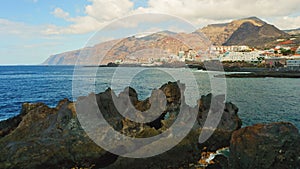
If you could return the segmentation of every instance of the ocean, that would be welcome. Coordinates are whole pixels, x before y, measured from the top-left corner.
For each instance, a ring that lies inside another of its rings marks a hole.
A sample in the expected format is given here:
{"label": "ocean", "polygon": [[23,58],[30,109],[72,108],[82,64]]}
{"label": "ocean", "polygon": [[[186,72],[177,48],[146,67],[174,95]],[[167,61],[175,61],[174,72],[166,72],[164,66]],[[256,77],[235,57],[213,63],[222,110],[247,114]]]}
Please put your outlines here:
{"label": "ocean", "polygon": [[[82,67],[74,73],[74,66],[0,66],[0,120],[4,120],[16,115],[20,112],[22,103],[27,102],[35,103],[42,102],[53,107],[63,98],[67,98],[71,100],[76,100],[78,96],[83,96],[93,92],[100,93],[112,85],[112,78],[117,78],[118,84],[124,84],[129,79],[124,76],[116,76],[116,72],[120,71],[126,75],[136,72],[139,68],[90,67]],[[243,122],[243,126],[246,126],[258,123],[265,123],[283,121],[288,121],[294,124],[300,129],[300,79],[278,78],[227,78],[226,81],[227,86],[226,91],[226,101],[234,103],[239,109],[239,115]],[[151,90],[159,87],[163,84],[169,81],[175,81],[175,79],[163,70],[176,70],[169,68],[160,69],[154,68],[146,68],[141,72],[137,73],[130,81],[130,86],[136,89],[139,95],[139,99],[145,99],[151,94]],[[211,91],[211,84],[207,72],[192,70],[191,71],[198,84],[198,90],[200,95],[208,95]],[[124,86],[115,84],[114,88],[117,93],[122,91]],[[177,67],[176,71],[181,71]]]}

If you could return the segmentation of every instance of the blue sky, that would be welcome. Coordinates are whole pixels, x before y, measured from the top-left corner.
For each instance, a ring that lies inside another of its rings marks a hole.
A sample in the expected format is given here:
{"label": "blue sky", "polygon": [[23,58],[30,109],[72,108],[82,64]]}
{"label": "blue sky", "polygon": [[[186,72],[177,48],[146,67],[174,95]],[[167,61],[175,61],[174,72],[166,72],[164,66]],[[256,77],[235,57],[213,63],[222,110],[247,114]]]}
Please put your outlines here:
{"label": "blue sky", "polygon": [[1,18],[3,18],[19,22],[23,22],[34,25],[45,24],[53,23],[61,25],[66,25],[65,21],[55,18],[51,13],[57,6],[66,10],[72,15],[84,15],[84,6],[88,4],[88,2],[84,0],[42,0],[37,1],[31,0],[10,0],[8,1],[1,1],[1,9],[0,14]]}
{"label": "blue sky", "polygon": [[76,0],[75,4],[73,0],[42,0],[38,1],[30,0],[10,0],[1,2],[0,19],[12,22],[12,26],[17,26],[19,23],[23,33],[17,34],[4,32],[7,30],[1,30],[0,34],[1,38],[0,43],[0,64],[41,64],[49,55],[82,47],[87,38],[89,38],[90,34],[67,35],[59,36],[44,36],[37,33],[42,30],[43,25],[55,24],[61,26],[67,26],[69,23],[62,19],[55,17],[51,12],[58,6],[67,10],[71,15],[84,15],[84,6],[90,3],[84,0]]}
{"label": "blue sky", "polygon": [[[6,0],[1,2],[0,13],[0,65],[23,64],[40,64],[51,55],[84,47],[89,40],[97,31],[121,18],[131,15],[156,12],[167,14],[181,18],[194,25],[194,27],[199,28],[209,24],[227,22],[234,19],[252,16],[257,16],[268,22],[282,29],[300,28],[300,9],[298,0],[278,0],[274,1],[256,0],[251,1],[245,0],[228,0],[224,1],[212,0]],[[122,25],[124,28],[137,26],[136,30],[142,31],[153,30],[166,29],[170,28],[171,24],[163,24],[161,18],[149,18],[144,19],[151,23],[159,23],[162,25],[154,24],[145,24],[142,28],[137,21],[127,21],[126,25]],[[108,40],[122,36],[122,30],[119,30],[115,37],[99,37],[100,41]]]}

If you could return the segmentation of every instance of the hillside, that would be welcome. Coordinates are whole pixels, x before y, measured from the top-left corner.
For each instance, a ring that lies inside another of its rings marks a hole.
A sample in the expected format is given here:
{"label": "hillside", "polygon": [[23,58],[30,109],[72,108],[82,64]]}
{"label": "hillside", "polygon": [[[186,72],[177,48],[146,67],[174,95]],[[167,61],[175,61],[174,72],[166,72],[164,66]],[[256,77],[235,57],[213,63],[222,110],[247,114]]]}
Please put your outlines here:
{"label": "hillside", "polygon": [[256,26],[248,22],[245,22],[234,32],[224,45],[247,45],[260,48],[264,47],[268,47],[272,42],[279,38],[285,37],[289,37],[288,36],[280,30],[273,26],[274,25],[265,24],[261,26]]}
{"label": "hillside", "polygon": [[279,38],[288,37],[290,36],[288,34],[280,30],[274,26],[267,23],[255,17],[243,19],[233,21],[229,23],[213,25],[208,25],[208,26],[198,30],[197,31],[205,34],[212,42],[215,45],[221,46],[222,45],[246,45],[256,47],[268,46],[268,42],[269,43]]}
{"label": "hillside", "polygon": [[73,65],[77,64],[86,65],[97,64],[99,60],[98,55],[105,55],[106,51],[108,51],[112,45],[118,41],[119,40],[112,40],[114,41],[110,41],[98,44],[93,47],[89,47],[72,51],[62,53],[50,56],[43,64],[46,65]]}
{"label": "hillside", "polygon": [[49,65],[72,65],[76,64],[85,65],[93,65],[106,64],[117,60],[121,60],[125,63],[131,64],[138,63],[148,63],[150,59],[155,60],[172,55],[177,55],[179,50],[186,51],[190,49],[201,50],[206,50],[210,44],[204,45],[210,41],[204,38],[200,38],[197,34],[193,33],[189,34],[183,33],[174,33],[167,31],[155,33],[147,36],[136,37],[134,36],[117,40],[101,43],[92,47],[81,49],[83,50],[77,50],[51,56],[42,64]]}
{"label": "hillside", "polygon": [[94,46],[50,56],[43,64],[48,65],[72,65],[76,64],[85,65],[93,65],[106,64],[117,60],[121,60],[125,63],[149,63],[149,60],[158,60],[163,57],[167,57],[171,55],[177,55],[179,51],[186,51],[190,49],[197,51],[201,50],[205,52],[211,44],[216,45],[245,45],[258,48],[271,47],[277,44],[276,40],[282,38],[289,38],[290,35],[267,23],[255,17],[236,20],[229,23],[217,24],[209,25],[192,33],[176,33],[168,31],[163,31],[148,35],[144,35],[134,36],[116,40],[100,43]]}

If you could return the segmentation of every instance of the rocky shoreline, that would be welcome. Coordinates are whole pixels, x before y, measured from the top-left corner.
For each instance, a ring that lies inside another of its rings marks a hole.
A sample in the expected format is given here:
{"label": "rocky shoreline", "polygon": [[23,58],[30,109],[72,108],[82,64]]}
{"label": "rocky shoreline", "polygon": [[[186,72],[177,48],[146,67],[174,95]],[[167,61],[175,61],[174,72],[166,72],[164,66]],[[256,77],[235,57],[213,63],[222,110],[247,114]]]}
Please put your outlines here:
{"label": "rocky shoreline", "polygon": [[[132,88],[127,88],[117,96],[112,90],[108,89],[102,93],[81,97],[80,100],[87,100],[92,97],[96,98],[99,108],[107,121],[117,131],[127,136],[138,138],[145,138],[155,136],[167,130],[173,124],[177,117],[180,109],[186,109],[185,114],[196,110],[198,114],[192,129],[184,139],[172,149],[154,157],[146,158],[126,158],[111,153],[101,148],[90,139],[79,123],[75,109],[77,103],[72,102],[67,99],[61,100],[54,109],[42,103],[33,104],[25,102],[19,115],[5,121],[0,121],[0,168],[6,169],[17,168],[99,168],[115,169],[117,168],[138,169],[142,168],[151,169],[208,168],[239,169],[251,169],[256,168],[267,169],[292,168],[297,169],[300,165],[300,146],[296,143],[300,143],[300,136],[298,130],[292,124],[283,122],[268,124],[260,124],[243,128],[241,120],[238,116],[238,109],[233,103],[225,103],[223,112],[220,122],[211,137],[203,143],[199,143],[199,137],[200,133],[210,129],[203,128],[206,119],[210,113],[217,113],[209,111],[212,104],[211,100],[215,100],[214,105],[224,104],[224,97],[209,95],[200,97],[197,106],[193,107],[188,106],[182,98],[180,90],[185,85],[178,82],[169,82],[158,89],[166,95],[166,106],[158,104],[155,110],[163,110],[161,114],[156,120],[143,124],[132,121],[121,116],[114,105],[113,98],[125,106],[129,105],[128,100],[138,111],[145,112],[150,109],[152,102],[156,97],[156,91],[152,93],[151,97],[145,100],[139,100],[136,91]],[[225,147],[230,147],[229,159],[221,155],[214,157],[213,162],[206,165],[201,165],[201,154],[208,152],[214,152]],[[114,140],[110,140],[110,144],[114,144]],[[128,95],[130,100],[125,99]],[[188,124],[179,124],[183,126]]]}
{"label": "rocky shoreline", "polygon": [[[203,64],[205,63],[189,63],[185,64],[184,62],[179,62],[177,63],[173,63],[158,65],[153,65],[131,64],[120,64],[110,63],[106,65],[92,66],[85,66],[88,67],[144,67],[153,68],[157,67],[164,68],[188,68],[201,70],[208,71],[223,71],[228,73],[224,75],[227,78],[264,78],[268,77],[277,78],[300,78],[300,71],[290,71],[286,69],[281,69],[279,70],[267,68],[249,67],[243,67],[246,65],[237,65],[229,64],[227,63],[222,65],[218,63],[212,63],[214,62]],[[222,75],[216,75],[216,77],[225,77]],[[236,64],[238,63],[233,63]]]}
{"label": "rocky shoreline", "polygon": [[225,77],[228,78],[263,78],[267,77],[278,78],[300,78],[300,72],[290,72],[288,71],[284,72],[268,71],[266,72],[258,72],[244,73],[240,73],[226,74]]}
{"label": "rocky shoreline", "polygon": [[111,62],[107,64],[97,65],[87,65],[83,67],[146,67],[153,68],[157,67],[164,68],[183,68],[187,67],[185,63],[186,62],[181,62],[177,61],[179,62],[164,63],[158,64],[154,64],[148,63],[150,64],[134,63],[131,64],[127,63],[121,64],[113,63]]}

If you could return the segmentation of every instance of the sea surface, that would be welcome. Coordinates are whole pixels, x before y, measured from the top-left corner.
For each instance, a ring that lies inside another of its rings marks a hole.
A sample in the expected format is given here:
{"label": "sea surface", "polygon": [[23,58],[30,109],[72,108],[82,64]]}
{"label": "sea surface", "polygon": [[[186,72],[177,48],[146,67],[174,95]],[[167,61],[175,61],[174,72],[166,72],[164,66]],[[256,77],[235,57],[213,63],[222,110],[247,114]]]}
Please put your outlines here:
{"label": "sea surface", "polygon": [[[139,99],[146,99],[151,93],[152,89],[158,88],[163,84],[169,81],[176,81],[167,71],[184,71],[181,69],[175,69],[167,68],[163,69],[151,68],[146,68],[142,71],[138,68],[83,67],[75,68],[72,66],[0,66],[0,120],[4,120],[14,116],[20,112],[22,103],[27,102],[35,103],[42,102],[53,107],[63,98],[68,98],[71,100],[76,100],[78,96],[83,96],[93,92],[97,93],[103,91],[109,87],[112,87],[112,79],[119,83],[114,83],[113,88],[117,93],[123,90],[125,84],[129,83],[131,87],[135,88],[139,95]],[[283,121],[288,121],[294,123],[300,130],[300,79],[278,78],[229,78],[223,79],[226,83],[226,101],[234,103],[239,109],[239,115],[243,122],[243,126],[259,123],[263,123]],[[194,76],[190,79],[196,78],[199,95],[207,95],[212,91],[211,86],[211,82],[207,72],[195,70],[190,70]],[[128,79],[127,75],[130,75],[136,73],[128,83]]]}

